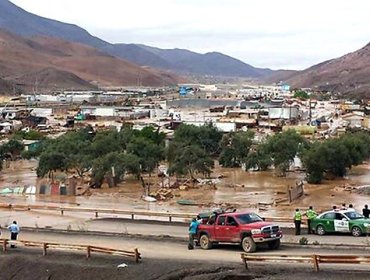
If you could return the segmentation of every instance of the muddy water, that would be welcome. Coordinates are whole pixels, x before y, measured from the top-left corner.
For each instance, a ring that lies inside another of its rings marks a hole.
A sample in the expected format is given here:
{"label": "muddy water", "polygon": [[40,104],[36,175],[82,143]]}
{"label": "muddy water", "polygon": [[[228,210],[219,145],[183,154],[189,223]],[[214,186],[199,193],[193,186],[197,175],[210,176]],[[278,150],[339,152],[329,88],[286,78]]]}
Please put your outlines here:
{"label": "muddy water", "polygon": [[[259,210],[264,215],[291,215],[294,208],[298,207],[304,209],[310,205],[318,209],[329,209],[333,204],[352,203],[360,211],[365,203],[370,204],[370,196],[338,190],[337,186],[350,185],[365,185],[370,184],[370,164],[355,167],[350,171],[348,178],[330,181],[325,181],[319,185],[305,185],[305,196],[289,205],[285,204],[273,205],[274,200],[287,198],[287,187],[293,185],[304,178],[304,174],[297,172],[289,172],[285,178],[274,176],[273,172],[245,172],[240,169],[229,169],[216,167],[214,174],[224,176],[217,185],[216,190],[208,186],[203,186],[185,191],[173,190],[175,198],[164,202],[148,203],[142,200],[143,190],[139,182],[132,180],[128,180],[121,184],[118,188],[110,189],[93,190],[93,194],[89,196],[74,197],[33,195],[23,196],[8,195],[0,197],[0,202],[13,203],[47,204],[64,205],[87,207],[133,209],[142,209],[155,211],[196,212],[202,209],[208,209],[224,203],[228,203],[242,209],[251,209],[256,210],[257,203],[265,203],[265,207]],[[39,184],[35,171],[37,161],[23,161],[12,164],[0,173],[0,188]],[[201,206],[182,206],[175,203],[179,199],[190,199],[196,201]],[[154,186],[160,186],[160,178],[151,177],[151,181]]]}

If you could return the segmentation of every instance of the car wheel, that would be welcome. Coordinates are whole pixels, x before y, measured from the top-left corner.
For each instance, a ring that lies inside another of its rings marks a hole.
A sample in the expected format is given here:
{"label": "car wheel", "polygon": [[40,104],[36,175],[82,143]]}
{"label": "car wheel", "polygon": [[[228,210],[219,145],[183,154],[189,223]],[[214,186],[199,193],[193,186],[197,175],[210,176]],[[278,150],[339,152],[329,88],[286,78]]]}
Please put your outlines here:
{"label": "car wheel", "polygon": [[322,225],[318,225],[316,229],[316,233],[319,235],[325,235],[326,232],[325,231],[324,227]]}
{"label": "car wheel", "polygon": [[252,253],[256,251],[256,246],[257,248],[256,244],[251,237],[244,237],[242,241],[242,247],[244,251],[248,253]]}
{"label": "car wheel", "polygon": [[351,232],[354,237],[358,237],[362,235],[362,232],[360,228],[356,226],[354,226],[351,231]]}
{"label": "car wheel", "polygon": [[199,244],[200,242],[200,247],[205,250],[211,249],[212,247],[212,243],[209,239],[209,237],[205,234],[204,234],[200,237]]}
{"label": "car wheel", "polygon": [[274,250],[274,249],[278,249],[280,246],[280,239],[279,239],[272,241],[268,243],[268,245],[269,249]]}

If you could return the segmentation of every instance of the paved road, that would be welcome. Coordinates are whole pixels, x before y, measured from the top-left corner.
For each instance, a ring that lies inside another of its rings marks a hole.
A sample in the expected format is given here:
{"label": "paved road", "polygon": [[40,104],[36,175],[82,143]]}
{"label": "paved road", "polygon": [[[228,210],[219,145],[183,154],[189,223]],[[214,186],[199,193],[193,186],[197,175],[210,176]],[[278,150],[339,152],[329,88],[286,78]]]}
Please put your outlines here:
{"label": "paved road", "polygon": [[[81,233],[52,233],[22,232],[19,237],[20,240],[38,241],[45,242],[58,242],[70,244],[78,244],[85,245],[98,244],[102,246],[121,249],[129,249],[138,248],[144,258],[175,259],[217,261],[222,262],[241,263],[240,254],[242,251],[239,246],[231,245],[221,245],[211,250],[204,250],[200,249],[188,250],[185,242],[172,242],[166,241],[130,238],[125,237],[109,236],[88,235]],[[257,253],[270,254],[279,252],[279,254],[311,254],[315,253],[328,254],[364,254],[364,250],[354,249],[337,249],[333,250],[329,249],[311,248],[296,248],[289,246],[283,246],[277,251],[273,251],[261,248]],[[4,237],[9,237],[7,232]]]}
{"label": "paved road", "polygon": [[[0,225],[4,226],[9,224],[16,219],[21,227],[46,229],[69,230],[79,232],[87,231],[123,234],[153,236],[169,236],[177,238],[187,238],[187,225],[177,223],[173,224],[144,221],[132,221],[127,219],[117,218],[104,218],[94,219],[91,214],[81,213],[67,213],[63,216],[56,212],[38,211],[16,211],[0,210]],[[282,241],[286,243],[294,243],[298,244],[299,239],[303,236],[307,238],[309,243],[318,242],[321,244],[331,244],[335,245],[342,244],[353,245],[370,246],[370,238],[364,237],[355,238],[349,235],[329,235],[325,236],[309,235],[296,236],[292,235],[292,230],[284,230],[284,236]],[[112,214],[108,216],[114,217]],[[303,228],[303,233],[306,231]]]}

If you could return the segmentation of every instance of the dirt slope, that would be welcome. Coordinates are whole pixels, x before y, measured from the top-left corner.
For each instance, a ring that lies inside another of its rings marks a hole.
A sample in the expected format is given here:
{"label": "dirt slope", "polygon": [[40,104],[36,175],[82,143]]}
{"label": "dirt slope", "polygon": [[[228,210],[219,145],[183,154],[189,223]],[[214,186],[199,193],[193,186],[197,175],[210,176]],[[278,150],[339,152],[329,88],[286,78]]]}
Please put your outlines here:
{"label": "dirt slope", "polygon": [[294,87],[308,87],[345,93],[352,93],[365,94],[370,92],[370,43],[364,47],[356,51],[332,60],[326,61],[299,72],[292,76],[288,77],[286,81]]}
{"label": "dirt slope", "polygon": [[8,81],[15,81],[19,84],[23,84],[30,87],[34,87],[36,83],[39,88],[70,88],[79,89],[94,88],[98,85],[109,86],[122,86],[131,85],[154,86],[162,86],[178,83],[178,77],[172,74],[138,66],[134,64],[113,56],[107,55],[91,47],[54,38],[42,37],[36,37],[28,39],[0,30],[0,66],[2,78]]}

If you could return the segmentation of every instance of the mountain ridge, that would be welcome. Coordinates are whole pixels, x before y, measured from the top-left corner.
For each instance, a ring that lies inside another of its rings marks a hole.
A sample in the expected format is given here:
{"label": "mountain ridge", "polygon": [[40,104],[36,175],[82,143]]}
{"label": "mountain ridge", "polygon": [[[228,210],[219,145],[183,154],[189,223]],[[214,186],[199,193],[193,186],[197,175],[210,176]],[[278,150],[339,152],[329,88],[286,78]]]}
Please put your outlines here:
{"label": "mountain ridge", "polygon": [[[125,59],[141,66],[146,66],[174,71],[178,73],[187,73],[203,75],[212,75],[233,76],[257,78],[270,74],[272,70],[256,68],[239,60],[223,54],[216,56],[213,53],[201,54],[181,49],[166,50],[162,49],[161,56],[137,44],[112,44],[92,35],[84,29],[76,25],[62,22],[42,17],[28,12],[7,0],[0,0],[0,27],[18,35],[29,37],[34,36],[48,36],[85,44],[99,49],[109,54]],[[173,50],[177,53],[177,56],[171,56]],[[172,60],[164,59],[164,56],[170,56]],[[188,52],[193,53],[190,57]],[[166,52],[171,54],[165,55]]]}

